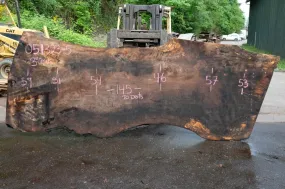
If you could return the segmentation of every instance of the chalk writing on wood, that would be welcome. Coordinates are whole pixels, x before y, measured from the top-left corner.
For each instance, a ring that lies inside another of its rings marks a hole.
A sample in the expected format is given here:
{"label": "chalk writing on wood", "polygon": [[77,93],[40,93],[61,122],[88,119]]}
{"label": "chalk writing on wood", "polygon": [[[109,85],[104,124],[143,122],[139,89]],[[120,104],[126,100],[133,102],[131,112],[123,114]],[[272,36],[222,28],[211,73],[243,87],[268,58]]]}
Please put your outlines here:
{"label": "chalk writing on wood", "polygon": [[21,80],[20,84],[22,87],[26,87],[27,91],[31,88],[32,88],[32,77],[30,72],[30,68],[28,68],[26,74],[26,76],[21,78]]}
{"label": "chalk writing on wood", "polygon": [[154,79],[155,79],[158,84],[159,82],[160,91],[162,91],[162,83],[165,83],[167,80],[163,72],[162,71],[162,66],[160,63],[159,73],[154,73]]}
{"label": "chalk writing on wood", "polygon": [[214,68],[212,68],[212,74],[211,75],[207,75],[205,79],[206,79],[206,85],[209,85],[210,91],[211,93],[213,89],[213,85],[214,87],[218,81],[218,76],[213,76],[214,72]]}
{"label": "chalk writing on wood", "polygon": [[27,44],[25,47],[25,52],[28,54],[41,55],[58,54],[70,55],[72,51],[68,46],[64,46],[62,47],[58,45],[52,45],[34,44]]}
{"label": "chalk writing on wood", "polygon": [[35,67],[39,65],[40,64],[42,64],[46,61],[45,58],[39,57],[31,57],[30,60],[30,65],[33,67]]}
{"label": "chalk writing on wood", "polygon": [[[98,93],[98,86],[101,86],[102,84],[102,77],[100,76],[91,76],[91,85],[94,86],[95,86],[95,94],[97,97]],[[97,73],[97,68],[96,70],[96,75]]]}
{"label": "chalk writing on wood", "polygon": [[51,85],[52,84],[57,86],[57,91],[59,92],[60,89],[59,86],[61,83],[61,79],[59,75],[59,70],[60,69],[56,68],[56,76],[52,77],[51,81]]}
{"label": "chalk writing on wood", "polygon": [[116,85],[116,87],[112,88],[107,90],[107,92],[115,92],[115,94],[120,95],[122,95],[122,98],[125,100],[137,100],[135,99],[141,100],[143,99],[143,95],[140,92],[137,94],[138,91],[142,90],[141,88],[137,87],[132,87],[131,85],[125,84],[127,85]]}
{"label": "chalk writing on wood", "polygon": [[138,95],[124,95],[122,96],[124,100],[143,100],[144,99],[142,93],[141,95],[140,91]]}
{"label": "chalk writing on wood", "polygon": [[244,95],[244,89],[245,89],[249,87],[249,83],[246,77],[247,71],[246,69],[242,79],[239,79],[239,82],[238,87],[242,88],[241,89],[241,95]]}

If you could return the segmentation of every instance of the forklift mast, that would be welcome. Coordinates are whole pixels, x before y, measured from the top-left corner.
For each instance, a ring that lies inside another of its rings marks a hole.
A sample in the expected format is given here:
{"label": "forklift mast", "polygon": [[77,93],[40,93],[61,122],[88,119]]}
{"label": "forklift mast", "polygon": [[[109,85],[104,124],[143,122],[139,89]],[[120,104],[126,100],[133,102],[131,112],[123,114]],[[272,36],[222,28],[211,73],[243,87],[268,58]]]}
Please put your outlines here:
{"label": "forklift mast", "polygon": [[[168,40],[171,33],[171,8],[166,6],[156,4],[152,5],[140,5],[126,4],[120,8],[119,6],[119,11],[117,27],[116,29],[112,29],[108,35],[108,47],[112,48],[121,47],[142,47],[159,46],[165,44]],[[142,21],[141,14],[146,12],[150,14],[149,29],[142,25]],[[166,31],[163,27],[163,18],[167,18],[167,28]],[[121,18],[122,20],[122,27],[121,24]]]}
{"label": "forklift mast", "polygon": [[140,25],[140,15],[138,15],[142,12],[147,12],[151,13],[151,24],[150,28],[153,30],[162,30],[162,21],[164,9],[164,6],[158,5],[137,5],[127,4],[129,5],[124,5],[123,12],[122,10],[123,24],[123,30],[136,30],[137,28],[135,27],[137,23]]}

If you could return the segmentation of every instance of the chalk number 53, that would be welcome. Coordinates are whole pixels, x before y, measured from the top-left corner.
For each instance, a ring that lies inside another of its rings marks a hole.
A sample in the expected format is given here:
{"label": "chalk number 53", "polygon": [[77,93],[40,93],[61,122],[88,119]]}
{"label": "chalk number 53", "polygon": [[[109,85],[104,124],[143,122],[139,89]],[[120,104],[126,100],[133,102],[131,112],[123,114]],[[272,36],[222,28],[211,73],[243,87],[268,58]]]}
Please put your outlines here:
{"label": "chalk number 53", "polygon": [[237,86],[244,88],[248,88],[249,84],[247,79],[239,79],[239,85]]}

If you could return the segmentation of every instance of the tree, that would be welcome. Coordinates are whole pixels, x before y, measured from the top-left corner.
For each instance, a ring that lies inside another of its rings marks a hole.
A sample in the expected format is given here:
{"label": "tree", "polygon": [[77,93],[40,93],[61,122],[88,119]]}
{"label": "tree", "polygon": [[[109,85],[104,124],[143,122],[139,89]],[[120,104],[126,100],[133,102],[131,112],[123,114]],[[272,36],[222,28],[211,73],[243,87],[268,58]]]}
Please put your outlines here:
{"label": "tree", "polygon": [[[187,33],[214,32],[220,34],[227,34],[238,31],[244,27],[244,19],[243,14],[238,5],[237,0],[20,0],[21,13],[29,11],[29,15],[42,15],[55,21],[61,21],[66,28],[82,34],[86,34],[90,36],[96,33],[105,33],[116,26],[116,22],[118,11],[118,5],[121,5],[125,3],[142,4],[161,4],[173,7],[172,16],[172,23],[173,31],[180,33]],[[14,0],[7,0],[11,9],[14,7]]]}
{"label": "tree", "polygon": [[[21,0],[20,2],[21,12],[28,11],[36,15],[43,15],[48,18],[54,19],[61,18],[66,28],[71,29],[77,32],[90,34],[93,32],[106,32],[116,25],[117,11],[118,5],[125,2],[122,0]],[[15,12],[14,7],[14,0],[8,0],[9,7]]]}
{"label": "tree", "polygon": [[221,34],[226,34],[234,32],[238,32],[243,27],[244,23],[244,19],[243,14],[238,5],[237,0],[179,0],[165,0],[167,1],[159,0],[127,0],[128,3],[139,4],[161,4],[173,7],[173,11],[172,16],[173,17],[172,22],[173,30],[180,33],[186,33],[190,32],[194,33],[207,32],[215,32]]}

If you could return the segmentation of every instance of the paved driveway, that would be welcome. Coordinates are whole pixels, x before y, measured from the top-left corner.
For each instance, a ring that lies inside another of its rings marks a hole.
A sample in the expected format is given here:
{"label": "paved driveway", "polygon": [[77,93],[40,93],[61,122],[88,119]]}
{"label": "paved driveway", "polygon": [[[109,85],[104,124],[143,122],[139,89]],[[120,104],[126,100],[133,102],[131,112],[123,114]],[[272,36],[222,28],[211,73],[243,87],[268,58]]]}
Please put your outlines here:
{"label": "paved driveway", "polygon": [[242,46],[243,44],[247,44],[247,40],[244,40],[240,41],[221,41],[221,44],[234,45]]}
{"label": "paved driveway", "polygon": [[[260,122],[285,122],[285,73],[283,72],[275,72],[273,78],[272,78],[270,86],[268,90],[259,115],[257,121]],[[285,143],[285,139],[284,137],[284,141]]]}
{"label": "paved driveway", "polygon": [[190,131],[172,126],[151,126],[146,128],[129,131],[108,139],[101,139],[91,136],[82,136],[62,131],[54,131],[50,133],[22,133],[5,127],[1,123],[0,128],[0,188],[7,189],[53,189],[57,188],[90,189],[188,189],[229,189],[233,188],[254,189],[285,189],[285,146],[284,142],[285,134],[285,127],[280,124],[257,124],[250,139],[243,142],[221,142],[205,141]]}

